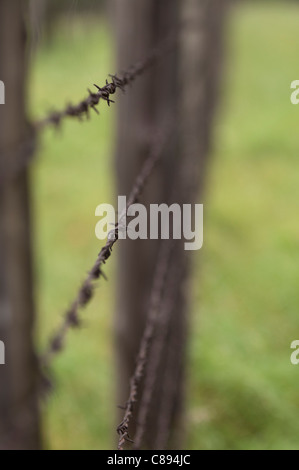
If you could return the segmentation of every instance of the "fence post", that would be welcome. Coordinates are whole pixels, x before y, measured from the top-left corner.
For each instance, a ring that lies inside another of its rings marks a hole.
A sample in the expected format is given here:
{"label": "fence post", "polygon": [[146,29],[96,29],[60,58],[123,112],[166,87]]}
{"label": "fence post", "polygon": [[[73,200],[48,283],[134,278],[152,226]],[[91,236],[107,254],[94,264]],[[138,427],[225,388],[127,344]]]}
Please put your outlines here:
{"label": "fence post", "polygon": [[[144,204],[168,202],[172,199],[174,176],[179,172],[180,180],[175,189],[175,202],[186,203],[195,203],[204,183],[206,162],[208,153],[217,85],[219,78],[219,62],[222,39],[223,10],[224,0],[130,0],[115,0],[117,17],[119,68],[124,68],[128,64],[145,55],[146,51],[170,33],[176,40],[175,52],[165,59],[143,78],[121,99],[118,116],[117,178],[119,195],[126,194],[138,169],[148,150],[151,132],[160,125],[163,112],[167,109],[177,118],[177,125],[173,133],[172,144],[167,148],[157,175],[142,200]],[[144,448],[168,448],[183,445],[180,433],[184,408],[186,334],[187,330],[188,290],[180,287],[187,285],[190,272],[190,264],[182,251],[176,255],[175,262],[180,271],[175,291],[180,293],[172,315],[172,322],[167,346],[162,355],[156,389],[153,395],[143,443]],[[128,388],[144,326],[148,294],[152,282],[154,266],[157,260],[158,241],[148,240],[131,242],[127,240],[120,248],[116,328],[119,380],[119,404],[124,405],[128,395]],[[161,401],[163,395],[167,404],[167,416],[163,416]],[[167,424],[161,433],[161,438],[155,439],[162,421]],[[134,438],[135,428],[131,425],[130,433]],[[135,408],[135,416],[138,416],[138,402]],[[167,349],[171,360],[167,363]]]}
{"label": "fence post", "polygon": [[[178,41],[176,41],[172,51],[164,57],[149,71],[135,83],[131,90],[121,97],[118,116],[117,171],[118,195],[127,194],[140,167],[147,155],[155,132],[165,124],[165,112],[171,112],[175,119],[177,96],[177,63]],[[136,358],[144,328],[151,288],[160,244],[158,240],[127,240],[119,246],[120,256],[118,275],[118,297],[116,321],[116,331],[118,358],[118,400],[120,405],[125,405],[128,395],[130,378],[134,370]],[[122,70],[129,64],[147,55],[150,50],[167,38],[177,39],[178,0],[142,0],[115,0],[118,37],[118,69]],[[141,200],[144,204],[168,202],[172,191],[172,177],[178,155],[176,143],[176,130],[174,130],[171,141],[163,153],[161,162]],[[153,449],[155,432],[157,425],[158,404],[156,394],[151,407],[150,422],[147,426],[145,434],[145,447]],[[129,431],[134,437],[135,429],[133,419]],[[163,369],[157,382],[163,386]],[[138,412],[138,403],[136,403],[136,415]]]}
{"label": "fence post", "polygon": [[[0,186],[0,340],[5,344],[5,365],[0,365],[0,449],[36,449],[40,447],[38,410],[36,393],[37,385],[36,361],[34,354],[32,333],[34,317],[31,241],[31,229],[29,207],[30,197],[28,173],[25,168]],[[28,130],[25,113],[26,52],[26,34],[24,22],[24,10],[29,4],[20,0],[0,0],[0,77],[5,85],[5,104],[0,106],[0,161],[1,171],[21,156],[17,146],[26,136]]]}

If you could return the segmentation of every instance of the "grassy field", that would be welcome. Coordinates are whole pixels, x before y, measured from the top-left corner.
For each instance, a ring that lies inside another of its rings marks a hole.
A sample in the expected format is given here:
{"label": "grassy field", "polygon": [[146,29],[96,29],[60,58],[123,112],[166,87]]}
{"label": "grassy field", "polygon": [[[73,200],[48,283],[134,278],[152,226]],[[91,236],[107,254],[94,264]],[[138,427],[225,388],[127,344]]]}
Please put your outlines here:
{"label": "grassy field", "polygon": [[[299,231],[298,210],[299,188],[299,141],[298,137],[299,107],[290,105],[290,82],[299,78],[298,49],[299,5],[286,3],[250,2],[235,9],[230,20],[227,39],[226,73],[205,202],[205,241],[203,250],[195,256],[194,299],[192,310],[192,331],[189,353],[188,411],[184,448],[193,449],[298,449],[299,419],[299,371],[290,362],[290,342],[299,337]],[[38,344],[42,347],[64,311],[101,246],[94,236],[95,219],[94,210],[99,203],[113,201],[113,164],[115,110],[102,106],[100,117],[94,116],[90,123],[66,122],[60,134],[48,129],[41,140],[40,158],[33,171],[39,322]],[[113,300],[115,257],[106,270],[110,281],[98,289],[96,301],[85,311],[83,331],[69,335],[67,350],[55,362],[56,389],[44,413],[45,444],[52,449],[112,449],[115,430],[115,417],[113,349]],[[58,108],[66,102],[79,100],[87,86],[93,83],[103,83],[108,73],[115,71],[110,31],[104,21],[97,29],[91,20],[89,26],[72,23],[60,28],[51,46],[43,46],[34,61],[30,85],[31,112],[33,116],[41,116],[54,105]]]}

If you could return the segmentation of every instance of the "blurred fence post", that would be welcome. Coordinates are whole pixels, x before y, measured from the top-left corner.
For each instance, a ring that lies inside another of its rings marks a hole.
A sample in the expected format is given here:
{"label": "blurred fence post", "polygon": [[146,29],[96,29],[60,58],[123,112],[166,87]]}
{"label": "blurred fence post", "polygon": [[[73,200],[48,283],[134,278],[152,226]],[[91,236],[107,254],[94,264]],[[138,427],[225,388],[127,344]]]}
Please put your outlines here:
{"label": "blurred fence post", "polygon": [[[28,171],[24,169],[0,185],[0,339],[5,344],[5,365],[0,365],[0,449],[38,449],[40,445],[38,408],[37,401],[37,371],[33,345],[33,328],[34,314],[31,243],[31,229],[29,209],[30,199],[28,180]],[[0,105],[0,157],[1,173],[21,155],[17,151],[19,143],[26,137],[28,129],[25,112],[26,52],[26,35],[24,16],[28,3],[21,0],[0,0],[0,77],[5,85],[5,105]]]}
{"label": "blurred fence post", "polygon": [[180,78],[180,133],[181,149],[184,158],[181,170],[182,194],[187,201],[194,203],[199,193],[203,191],[205,179],[207,158],[213,142],[212,137],[215,109],[218,100],[219,88],[222,77],[222,69],[224,42],[224,31],[225,21],[229,0],[184,0],[181,5],[180,52],[179,74]]}
{"label": "blurred fence post", "polygon": [[[149,148],[151,135],[161,125],[163,114],[168,109],[177,119],[176,126],[173,131],[172,142],[165,152],[163,163],[157,172],[156,180],[150,185],[142,203],[169,203],[173,195],[174,178],[179,172],[180,180],[175,189],[175,202],[195,203],[198,193],[202,191],[205,178],[205,167],[211,136],[211,131],[219,77],[224,11],[226,0],[116,0],[119,68],[123,68],[143,55],[171,32],[176,41],[173,54],[163,59],[121,99],[118,116],[117,170],[118,194],[126,194]],[[179,298],[172,313],[172,323],[168,337],[168,347],[172,358],[170,367],[165,359],[166,351],[162,354],[158,378],[150,409],[150,414],[144,438],[143,447],[157,449],[183,446],[182,420],[184,407],[186,330],[187,330],[188,282],[190,269],[187,257],[180,253],[175,260],[175,265],[181,269],[175,292],[179,292]],[[118,305],[116,319],[119,383],[119,404],[124,405],[128,395],[129,380],[134,368],[137,351],[143,330],[148,294],[157,257],[158,241],[149,240],[132,242],[128,240],[119,248],[120,254],[118,289]],[[163,395],[167,408],[161,405]],[[161,431],[161,422],[167,423]],[[135,429],[133,425],[131,431],[133,438]]]}
{"label": "blurred fence post", "polygon": [[[173,117],[176,112],[177,94],[177,42],[171,52],[161,59],[121,97],[118,116],[117,167],[118,195],[128,194],[133,181],[148,153],[158,128],[162,128],[165,123],[165,114],[170,112]],[[125,405],[128,396],[129,382],[135,366],[135,362],[143,331],[160,240],[127,240],[119,246],[120,260],[118,274],[118,299],[116,322],[116,329],[118,360],[118,396],[119,404]],[[122,70],[134,62],[147,56],[152,49],[170,36],[176,39],[178,32],[177,26],[178,16],[178,0],[116,0],[116,22],[118,38],[118,69]],[[172,192],[175,163],[177,158],[176,133],[175,129],[170,143],[165,150],[159,166],[141,199],[144,204],[167,202]],[[153,449],[158,416],[157,395],[151,407],[150,421],[145,432],[145,447]],[[134,422],[129,432],[134,435]],[[162,370],[159,379],[164,375]],[[162,381],[158,380],[162,387]]]}

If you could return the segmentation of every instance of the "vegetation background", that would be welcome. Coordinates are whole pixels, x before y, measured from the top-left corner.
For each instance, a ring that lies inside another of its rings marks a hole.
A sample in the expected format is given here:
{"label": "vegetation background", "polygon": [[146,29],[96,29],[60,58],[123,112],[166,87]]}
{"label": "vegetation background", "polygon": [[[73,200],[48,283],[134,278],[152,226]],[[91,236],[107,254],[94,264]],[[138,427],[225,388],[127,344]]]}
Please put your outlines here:
{"label": "vegetation background", "polygon": [[[290,104],[290,83],[299,77],[298,51],[299,4],[294,2],[239,2],[232,10],[227,34],[225,77],[205,200],[204,248],[194,255],[195,269],[189,354],[188,405],[183,447],[187,449],[298,449],[299,419],[298,370],[290,362],[290,343],[299,336],[299,228],[298,211],[299,189],[299,143],[298,134],[299,108]],[[65,121],[61,133],[47,129],[40,144],[40,156],[33,173],[36,261],[39,303],[38,343],[42,348],[101,246],[94,234],[96,206],[103,202],[114,202],[114,109],[108,109],[102,104],[100,117],[93,115],[90,124]],[[116,414],[113,346],[114,269],[114,260],[105,268],[110,281],[99,288],[96,299],[85,313],[83,330],[70,335],[68,348],[55,362],[55,391],[44,411],[46,442],[49,449],[111,449],[116,437],[114,422]],[[105,17],[100,21],[88,15],[77,17],[75,10],[60,20],[54,36],[40,47],[32,58],[30,97],[32,117],[43,116],[55,102],[59,109],[67,100],[77,102],[88,85],[104,83],[108,74],[115,72],[114,31]]]}

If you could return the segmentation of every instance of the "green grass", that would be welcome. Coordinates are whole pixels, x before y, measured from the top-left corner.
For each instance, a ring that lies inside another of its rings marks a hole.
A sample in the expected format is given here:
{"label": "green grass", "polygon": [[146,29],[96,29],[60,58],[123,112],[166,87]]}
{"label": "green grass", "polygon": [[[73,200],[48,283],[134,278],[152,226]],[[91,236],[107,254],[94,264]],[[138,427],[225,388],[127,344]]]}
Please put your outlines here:
{"label": "green grass", "polygon": [[192,448],[213,449],[275,449],[298,448],[299,425],[298,372],[290,362],[290,342],[299,335],[299,270],[299,233],[298,210],[299,144],[298,135],[299,107],[290,105],[290,82],[299,76],[299,66],[296,58],[299,45],[298,27],[299,7],[293,4],[262,3],[245,5],[235,10],[229,26],[226,80],[216,135],[216,143],[205,206],[205,244],[201,254],[201,263],[197,266],[194,284],[195,296],[192,333],[189,397],[193,404],[189,412],[190,431],[189,435]]}
{"label": "green grass", "polygon": [[[299,141],[298,137],[299,107],[290,105],[290,82],[299,78],[298,49],[299,6],[289,3],[251,2],[234,9],[228,29],[225,81],[223,85],[222,104],[215,133],[215,147],[209,174],[208,192],[205,198],[205,241],[203,250],[195,256],[194,299],[192,310],[192,330],[189,354],[188,417],[185,447],[196,449],[298,449],[299,419],[298,370],[290,362],[290,342],[299,337],[299,230],[298,213]],[[42,138],[40,156],[33,173],[39,320],[39,347],[44,346],[47,338],[59,321],[100,247],[94,235],[95,219],[94,212],[98,203],[113,201],[114,111],[101,104],[101,117],[94,115],[89,123],[66,122],[60,134],[48,129]],[[44,413],[45,443],[51,449],[112,449],[115,429],[114,370],[113,356],[114,258],[106,268],[110,283],[101,284],[96,299],[84,314],[84,331],[69,335],[67,351],[54,361],[56,388]],[[60,29],[52,45],[43,47],[34,61],[30,89],[33,116],[42,116],[53,106],[59,108],[69,101],[76,102],[91,83],[103,83],[108,73],[115,71],[111,41],[112,33],[104,22],[97,26],[91,21],[87,26],[76,23]]]}

